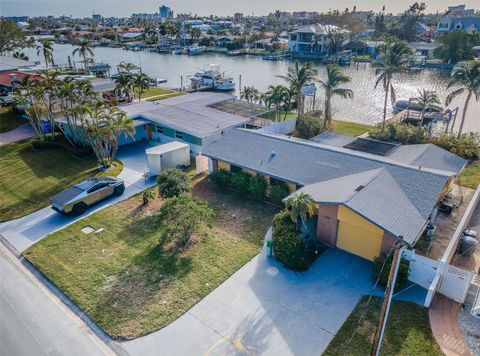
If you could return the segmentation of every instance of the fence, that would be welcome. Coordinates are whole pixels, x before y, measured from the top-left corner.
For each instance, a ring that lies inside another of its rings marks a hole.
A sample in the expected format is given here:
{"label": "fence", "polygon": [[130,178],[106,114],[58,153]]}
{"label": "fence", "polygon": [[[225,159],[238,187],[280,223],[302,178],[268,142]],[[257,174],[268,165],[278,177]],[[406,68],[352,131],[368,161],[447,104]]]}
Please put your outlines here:
{"label": "fence", "polygon": [[276,122],[270,125],[264,127],[259,130],[262,131],[269,133],[282,134],[288,134],[292,133],[295,129],[296,125],[296,118],[292,118],[294,119],[288,119],[280,122]]}

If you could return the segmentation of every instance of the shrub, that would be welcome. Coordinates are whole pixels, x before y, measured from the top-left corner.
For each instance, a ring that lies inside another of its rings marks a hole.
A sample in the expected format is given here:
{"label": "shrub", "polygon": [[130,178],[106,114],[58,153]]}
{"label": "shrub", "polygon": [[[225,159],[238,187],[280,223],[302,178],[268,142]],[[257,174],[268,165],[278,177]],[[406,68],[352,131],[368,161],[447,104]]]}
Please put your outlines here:
{"label": "shrub", "polygon": [[283,199],[287,197],[290,193],[289,187],[288,186],[284,181],[280,183],[269,187],[269,191],[268,195],[269,197],[274,203],[281,204]]}
{"label": "shrub", "polygon": [[190,179],[186,173],[180,170],[176,169],[168,169],[161,174],[158,178],[159,191],[161,196],[165,198],[169,198],[178,196],[183,193],[189,193],[191,190],[191,183]]}
{"label": "shrub", "polygon": [[[387,123],[385,129],[382,129],[382,125],[378,125],[369,132],[369,136],[374,139],[385,141],[392,141],[399,142],[405,144],[417,143],[417,133],[418,127],[412,125],[400,123]],[[426,128],[422,128],[420,132],[420,136],[418,142],[419,143],[425,142],[427,133]]]}
{"label": "shrub", "polygon": [[[385,261],[386,257],[385,253],[374,259],[373,276],[375,282],[379,277],[379,285],[386,286],[388,279],[389,274],[393,259],[393,254],[391,254],[386,262]],[[408,260],[402,259],[399,268],[395,285],[395,289],[401,287],[408,281],[409,269],[409,265]],[[380,273],[382,266],[385,263],[385,265],[381,274]]]}
{"label": "shrub", "polygon": [[456,134],[449,133],[443,134],[433,140],[433,143],[443,148],[468,160],[472,160],[476,159],[480,157],[480,135],[473,133],[464,133],[458,138]]}
{"label": "shrub", "polygon": [[210,180],[217,184],[219,186],[223,187],[227,187],[231,185],[231,182],[232,176],[231,172],[223,169],[220,169],[216,171],[209,174],[209,176]]}
{"label": "shrub", "polygon": [[259,200],[261,199],[265,196],[265,192],[267,187],[267,183],[263,177],[259,175],[255,175],[250,178],[250,180],[249,193],[255,198]]}
{"label": "shrub", "polygon": [[316,259],[319,256],[323,249],[319,244],[312,241],[308,242],[296,232],[290,232],[274,237],[273,249],[276,258],[288,268],[302,271],[307,269]]}
{"label": "shrub", "polygon": [[312,116],[306,115],[301,120],[297,120],[296,130],[297,132],[297,136],[304,139],[309,139],[319,134],[323,129],[323,122],[320,118]]}
{"label": "shrub", "polygon": [[149,190],[145,190],[142,195],[142,199],[143,205],[147,205],[149,202],[155,198],[155,193],[153,190],[147,189]]}
{"label": "shrub", "polygon": [[231,182],[231,187],[243,193],[249,193],[249,189],[251,180],[251,175],[245,172],[235,172],[230,174],[232,175]]}
{"label": "shrub", "polygon": [[175,252],[186,246],[190,240],[192,234],[202,226],[212,226],[214,221],[215,215],[213,210],[209,207],[207,203],[203,201],[186,194],[182,194],[178,196],[167,200],[161,207],[158,214],[159,224],[161,227],[160,244],[171,242],[175,243]]}
{"label": "shrub", "polygon": [[287,210],[283,210],[275,215],[272,224],[272,234],[273,238],[286,234],[293,232],[296,232],[296,226],[292,220],[290,215]]}

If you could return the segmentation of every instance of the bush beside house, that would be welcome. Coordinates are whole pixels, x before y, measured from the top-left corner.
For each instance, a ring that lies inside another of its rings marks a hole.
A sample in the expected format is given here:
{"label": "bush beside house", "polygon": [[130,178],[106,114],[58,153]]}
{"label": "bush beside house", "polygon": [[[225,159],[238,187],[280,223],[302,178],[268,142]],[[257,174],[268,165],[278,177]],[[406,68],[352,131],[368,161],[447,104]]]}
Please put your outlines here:
{"label": "bush beside house", "polygon": [[157,178],[159,189],[160,195],[164,198],[169,198],[177,196],[183,193],[189,193],[191,190],[191,183],[190,179],[186,173],[180,170],[176,169],[167,169]]}
{"label": "bush beside house", "polygon": [[[383,254],[374,259],[373,276],[375,282],[379,277],[379,285],[386,286],[388,280],[389,274],[392,265],[393,257],[392,253],[387,259],[387,254]],[[395,285],[395,290],[401,287],[407,283],[409,274],[409,265],[408,260],[402,259],[399,268]]]}
{"label": "bush beside house", "polygon": [[231,188],[236,190],[242,193],[250,195],[256,199],[260,200],[264,197],[267,187],[267,182],[259,175],[254,176],[249,174],[245,172],[232,172],[221,169],[217,170],[217,171],[210,173],[209,178],[220,187]]}
{"label": "bush beside house", "polygon": [[277,204],[282,204],[283,199],[287,197],[290,193],[290,192],[289,188],[287,184],[283,182],[278,183],[280,184],[273,185],[269,187],[268,192],[268,196],[272,201],[273,202]]}

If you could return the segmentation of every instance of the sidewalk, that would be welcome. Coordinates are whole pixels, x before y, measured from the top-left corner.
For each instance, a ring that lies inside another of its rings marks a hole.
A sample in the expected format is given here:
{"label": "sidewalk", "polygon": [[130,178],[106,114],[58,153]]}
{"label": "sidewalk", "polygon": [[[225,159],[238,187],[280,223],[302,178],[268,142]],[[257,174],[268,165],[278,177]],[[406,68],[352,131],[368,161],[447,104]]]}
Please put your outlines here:
{"label": "sidewalk", "polygon": [[0,133],[0,146],[8,144],[29,138],[30,138],[36,135],[33,129],[30,124],[25,124],[18,127],[11,131],[4,133]]}
{"label": "sidewalk", "polygon": [[433,303],[429,310],[430,323],[433,334],[438,344],[446,356],[474,356],[467,345],[458,325],[458,316],[460,304],[442,295],[437,293]]}

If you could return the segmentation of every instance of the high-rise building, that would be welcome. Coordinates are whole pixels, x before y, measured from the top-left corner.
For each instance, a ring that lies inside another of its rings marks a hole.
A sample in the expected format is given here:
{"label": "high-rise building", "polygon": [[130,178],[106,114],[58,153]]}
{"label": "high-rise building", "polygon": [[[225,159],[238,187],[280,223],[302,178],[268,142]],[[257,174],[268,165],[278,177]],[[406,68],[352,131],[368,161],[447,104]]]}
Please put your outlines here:
{"label": "high-rise building", "polygon": [[163,4],[160,8],[159,6],[159,14],[160,18],[173,18],[173,12],[170,7],[168,7],[164,5]]}

